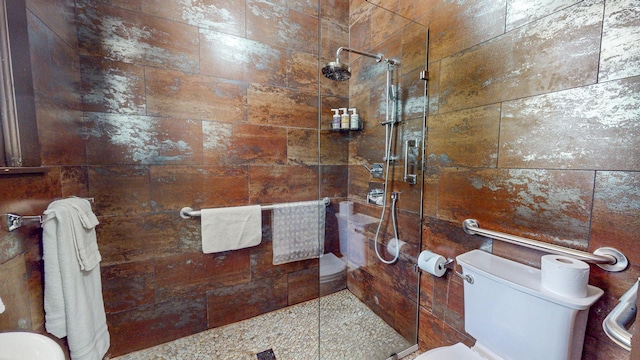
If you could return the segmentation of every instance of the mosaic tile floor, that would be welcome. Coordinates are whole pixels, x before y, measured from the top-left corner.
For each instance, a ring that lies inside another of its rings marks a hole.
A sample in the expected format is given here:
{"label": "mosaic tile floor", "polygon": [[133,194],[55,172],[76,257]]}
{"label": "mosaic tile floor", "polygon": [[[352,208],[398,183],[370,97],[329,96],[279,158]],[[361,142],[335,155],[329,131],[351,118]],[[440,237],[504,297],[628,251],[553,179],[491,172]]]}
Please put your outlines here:
{"label": "mosaic tile floor", "polygon": [[[377,316],[346,289],[333,294],[236,323],[202,332],[170,342],[115,358],[112,360],[157,360],[161,359],[174,360],[182,359],[189,360],[250,360],[263,359],[268,359],[274,357],[278,360],[316,360],[320,351],[320,359],[333,360],[384,360],[391,354],[406,349],[412,345]],[[318,342],[318,332],[319,320],[321,324],[321,335],[322,341]],[[417,352],[403,359],[411,360],[417,356]],[[323,319],[319,319],[318,310],[320,304]]]}

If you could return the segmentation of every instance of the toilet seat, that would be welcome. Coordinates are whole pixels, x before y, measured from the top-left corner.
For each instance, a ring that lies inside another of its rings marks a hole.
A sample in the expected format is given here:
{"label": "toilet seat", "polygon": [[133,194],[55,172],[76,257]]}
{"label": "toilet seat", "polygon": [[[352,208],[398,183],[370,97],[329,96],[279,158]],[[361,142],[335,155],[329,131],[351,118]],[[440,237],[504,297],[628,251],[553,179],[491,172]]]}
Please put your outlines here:
{"label": "toilet seat", "polygon": [[477,353],[465,345],[461,343],[457,343],[453,345],[441,347],[430,350],[422,354],[415,358],[415,360],[489,360],[486,358],[482,357]]}

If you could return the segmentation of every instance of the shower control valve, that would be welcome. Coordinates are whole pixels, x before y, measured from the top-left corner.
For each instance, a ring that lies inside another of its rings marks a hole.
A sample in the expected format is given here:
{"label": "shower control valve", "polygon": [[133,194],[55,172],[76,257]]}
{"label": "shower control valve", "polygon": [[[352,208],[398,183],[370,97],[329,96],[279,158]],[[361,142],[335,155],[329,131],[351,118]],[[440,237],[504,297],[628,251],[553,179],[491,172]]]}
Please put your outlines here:
{"label": "shower control valve", "polygon": [[384,170],[383,164],[379,163],[374,163],[371,168],[366,165],[363,165],[370,173],[373,177],[374,178],[383,178],[383,174]]}

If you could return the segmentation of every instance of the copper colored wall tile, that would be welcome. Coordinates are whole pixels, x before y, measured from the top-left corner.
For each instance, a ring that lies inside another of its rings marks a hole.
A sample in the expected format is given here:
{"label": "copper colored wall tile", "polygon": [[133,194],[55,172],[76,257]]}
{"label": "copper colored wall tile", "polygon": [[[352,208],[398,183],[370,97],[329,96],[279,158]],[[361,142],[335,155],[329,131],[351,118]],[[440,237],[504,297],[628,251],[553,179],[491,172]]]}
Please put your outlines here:
{"label": "copper colored wall tile", "polygon": [[146,78],[147,115],[168,116],[183,118],[189,118],[206,119],[229,122],[241,122],[245,119],[247,85],[243,83],[221,79],[209,76],[188,74],[175,71],[165,71],[157,69],[146,68],[145,74]]}
{"label": "copper colored wall tile", "polygon": [[35,15],[46,23],[48,27],[62,39],[71,49],[77,49],[78,44],[75,25],[75,6],[74,1],[68,0],[29,0],[26,7]]}
{"label": "copper colored wall tile", "polygon": [[335,198],[333,197],[344,198],[348,196],[348,187],[349,181],[348,166],[344,165],[320,165],[320,175],[322,179],[320,193],[320,197],[328,197]]}
{"label": "copper colored wall tile", "polygon": [[[345,134],[341,132],[331,131],[320,131],[320,164],[327,165],[344,165],[348,164],[349,150],[348,146],[350,138],[345,136]],[[313,143],[309,143],[307,146],[311,147]]]}
{"label": "copper colored wall tile", "polygon": [[[386,10],[374,6],[371,10],[371,47],[377,47],[382,43],[386,41],[391,37],[395,35],[410,23],[408,19],[406,19]],[[376,24],[384,24],[384,26],[379,26]]]}
{"label": "copper colored wall tile", "polygon": [[347,26],[349,22],[349,0],[320,0],[320,16],[324,19],[328,19],[334,22],[342,25]]}
{"label": "copper colored wall tile", "polygon": [[575,0],[555,0],[551,1],[543,0],[507,0],[506,29],[509,31],[515,28],[537,20],[573,5],[579,1]]}
{"label": "copper colored wall tile", "polygon": [[318,17],[318,0],[273,0],[270,2],[276,5],[285,6],[291,9],[293,9],[311,16]]}
{"label": "copper colored wall tile", "polygon": [[144,115],[146,111],[144,77],[144,70],[142,66],[119,62],[114,62],[94,57],[81,57],[82,94],[83,110],[91,112],[109,112]]}
{"label": "copper colored wall tile", "polygon": [[419,314],[418,343],[421,351],[424,351],[438,347],[448,343],[444,337],[444,323],[425,308],[419,308]]}
{"label": "copper colored wall tile", "polygon": [[228,287],[219,288],[208,293],[207,297],[209,328],[217,327],[242,320],[287,306],[287,280],[285,276]]}
{"label": "copper colored wall tile", "polygon": [[185,237],[193,237],[200,234],[190,234],[189,231],[194,232],[189,226],[185,219],[180,218],[177,213],[172,214],[140,215],[134,217],[130,215],[118,216],[104,216],[99,217],[100,224],[96,229],[99,247],[102,258],[102,266],[106,266],[131,262],[148,261],[186,251],[194,251],[190,249],[182,250]]}
{"label": "copper colored wall tile", "polygon": [[586,249],[589,229],[589,213],[592,205],[593,171],[528,170],[524,169],[498,170],[452,170],[442,170],[438,195],[438,217],[444,219],[460,223],[467,218],[476,218],[482,227],[490,229],[553,242],[562,245],[577,248]]}
{"label": "copper colored wall tile", "polygon": [[44,265],[41,247],[39,246],[34,246],[29,249],[29,251],[24,254],[24,258],[26,270],[27,282],[29,290],[29,300],[31,329],[40,329],[44,328],[45,317],[44,300]]}
{"label": "copper colored wall tile", "polygon": [[269,44],[289,49],[303,51],[309,53],[317,53],[318,49],[318,18],[313,16],[308,15],[289,8],[290,4],[283,5],[264,2],[253,0],[247,0],[247,38]]}
{"label": "copper colored wall tile", "polygon": [[205,121],[202,123],[203,131],[204,164],[232,166],[254,164],[285,164],[287,160],[287,132],[285,128],[244,124],[234,124]]}
{"label": "copper colored wall tile", "polygon": [[202,155],[201,142],[196,140],[201,138],[201,121],[174,119],[167,119],[145,116],[98,113],[85,113],[88,129],[87,155],[89,163],[94,165],[131,164],[200,164]]}
{"label": "copper colored wall tile", "polygon": [[603,246],[610,246],[621,250],[633,265],[640,262],[640,250],[638,246],[637,236],[640,232],[640,218],[638,214],[640,210],[640,172],[611,172],[605,171],[596,173],[596,179],[590,247],[591,251]]}
{"label": "copper colored wall tile", "polygon": [[640,151],[636,145],[640,142],[640,125],[637,120],[640,116],[640,77],[589,86],[503,103],[500,136],[500,148],[499,163],[500,167],[557,168],[629,170],[640,170]]}
{"label": "copper colored wall tile", "polygon": [[287,134],[287,149],[288,165],[317,165],[319,161],[318,151],[319,153],[319,136],[317,130],[293,129],[288,129]]}
{"label": "copper colored wall tile", "polygon": [[89,197],[88,180],[88,167],[63,167],[61,170],[61,181],[62,197],[78,196],[81,197]]}
{"label": "copper colored wall tile", "polygon": [[284,86],[286,82],[286,53],[284,49],[272,46],[256,41],[212,31],[201,29],[199,38],[200,42],[200,74],[209,75],[227,79],[238,80],[278,86]]}
{"label": "copper colored wall tile", "polygon": [[249,188],[251,203],[256,204],[265,204],[281,202],[306,201],[319,198],[316,186],[318,179],[317,167],[297,166],[273,166],[271,167],[250,167],[249,172],[250,181]]}
{"label": "copper colored wall tile", "polygon": [[109,314],[107,319],[111,340],[110,355],[116,356],[142,349],[190,335],[207,329],[207,314],[205,298],[183,297],[174,301],[158,303],[153,305],[139,307],[132,310]]}
{"label": "copper colored wall tile", "polygon": [[430,60],[441,59],[491,39],[504,33],[505,13],[506,0],[498,1],[479,1],[467,3],[443,1],[437,10],[439,14],[433,18],[429,25],[433,43],[430,49]]}
{"label": "copper colored wall tile", "polygon": [[246,27],[245,20],[245,0],[181,0],[177,1],[161,0],[138,0],[141,4],[142,12],[156,16],[184,23],[201,28],[217,31],[233,35],[244,36]]}
{"label": "copper colored wall tile", "polygon": [[90,196],[95,198],[94,212],[98,215],[108,215],[137,214],[149,211],[150,207],[149,182],[149,171],[148,167],[130,167],[119,166],[117,167],[92,167],[89,171],[89,180]]}
{"label": "copper colored wall tile", "polygon": [[218,207],[247,205],[249,200],[248,193],[248,175],[245,167],[218,167],[214,166],[198,167],[177,166],[173,167],[153,166],[150,171],[151,183],[151,195],[154,211],[178,210],[186,206],[198,209],[209,207]]}
{"label": "copper colored wall tile", "polygon": [[404,75],[412,73],[415,80],[419,78],[417,75],[419,71],[424,70],[426,65],[427,45],[427,33],[428,29],[422,25],[416,23],[412,23],[403,30],[402,40],[402,63],[399,70],[400,74]]}
{"label": "copper colored wall tile", "polygon": [[27,278],[24,255],[20,255],[10,260],[0,264],[0,276],[3,280],[0,284],[0,293],[7,310],[0,317],[0,330],[29,330],[32,328],[30,308],[29,304],[30,298],[29,290],[28,283],[24,280]]}
{"label": "copper colored wall tile", "polygon": [[640,41],[640,7],[637,2],[633,0],[626,1],[606,2],[604,20],[602,39],[602,51],[600,59],[600,72],[598,77],[600,82],[627,77],[636,76],[640,75],[640,49],[637,45]]}
{"label": "copper colored wall tile", "polygon": [[81,54],[102,57],[112,60],[145,65],[160,66],[190,72],[195,72],[199,70],[198,53],[198,28],[148,15],[82,0],[77,2],[78,20],[78,35]]}
{"label": "copper colored wall tile", "polygon": [[599,36],[602,24],[603,2],[584,2],[493,39],[456,56],[443,59],[440,76],[440,111],[449,111],[581,86],[595,83],[599,58]]}
{"label": "copper colored wall tile", "polygon": [[155,261],[155,275],[156,297],[163,299],[174,299],[197,294],[204,294],[209,290],[246,283],[250,282],[250,249],[242,249],[241,250],[224,252],[211,254],[195,253],[164,257]]}
{"label": "copper colored wall tile", "polygon": [[498,158],[498,143],[500,128],[500,105],[490,105],[482,107],[458,111],[432,116],[429,121],[430,125],[427,132],[428,138],[427,142],[428,146],[427,153],[430,167],[440,166],[447,167],[455,166],[478,167],[496,167]]}
{"label": "copper colored wall tile", "polygon": [[[343,47],[349,47],[349,29],[347,26],[338,24],[328,19],[321,19],[321,50],[320,54],[322,59],[327,62],[330,61],[335,61],[338,48]],[[341,54],[341,61],[348,61],[349,53],[345,52]],[[343,59],[342,56],[346,56]]]}
{"label": "copper colored wall tile", "polygon": [[38,119],[38,135],[41,148],[41,159],[43,165],[84,165],[86,162],[86,143],[82,129],[83,122],[82,113],[79,111],[65,109],[64,105],[49,102],[50,98],[48,98],[44,96],[38,98],[37,105],[36,115]]}
{"label": "copper colored wall tile", "polygon": [[146,262],[132,262],[115,265],[107,266],[102,266],[101,271],[103,295],[106,313],[112,313],[132,309],[137,307],[154,303],[155,299],[154,289],[155,291],[154,267],[152,263]]}
{"label": "copper colored wall tile", "polygon": [[371,48],[371,15],[370,17],[371,7],[367,2],[362,2],[360,3],[368,5],[358,12],[358,16],[354,16],[353,3],[350,8],[351,11],[349,32],[350,36],[349,48],[350,47],[357,49],[367,49]]}
{"label": "copper colored wall tile", "polygon": [[317,298],[319,295],[319,268],[315,267],[288,274],[287,284],[288,290],[288,305],[292,305]]}
{"label": "copper colored wall tile", "polygon": [[289,88],[312,92],[317,91],[319,79],[318,70],[318,59],[316,55],[300,52],[292,51],[288,57],[287,62],[287,85]]}
{"label": "copper colored wall tile", "polygon": [[308,128],[313,129],[318,127],[318,99],[317,94],[309,93],[281,88],[257,85],[251,85],[248,90],[247,98],[248,108],[248,122],[256,124]]}
{"label": "copper colored wall tile", "polygon": [[140,4],[141,0],[104,0],[101,2],[114,6],[126,9],[135,10],[140,10],[141,5]]}

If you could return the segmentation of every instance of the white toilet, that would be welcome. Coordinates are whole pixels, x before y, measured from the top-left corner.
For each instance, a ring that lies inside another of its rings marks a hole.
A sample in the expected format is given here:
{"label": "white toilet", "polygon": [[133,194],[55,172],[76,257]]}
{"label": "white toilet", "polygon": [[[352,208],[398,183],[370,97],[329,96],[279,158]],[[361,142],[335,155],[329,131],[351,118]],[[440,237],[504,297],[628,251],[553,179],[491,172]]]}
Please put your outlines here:
{"label": "white toilet", "polygon": [[455,258],[463,270],[463,274],[472,278],[473,283],[464,280],[464,312],[466,332],[477,340],[471,349],[461,343],[431,350],[418,356],[415,360],[580,360],[581,356],[589,308],[604,292],[599,288],[589,285],[586,298],[570,298],[557,295],[542,288],[540,270],[478,250],[474,250]]}

